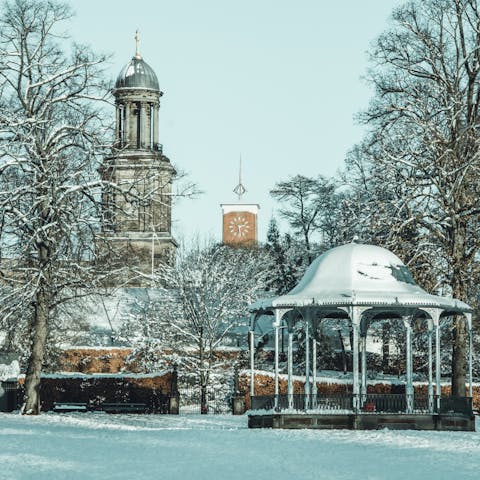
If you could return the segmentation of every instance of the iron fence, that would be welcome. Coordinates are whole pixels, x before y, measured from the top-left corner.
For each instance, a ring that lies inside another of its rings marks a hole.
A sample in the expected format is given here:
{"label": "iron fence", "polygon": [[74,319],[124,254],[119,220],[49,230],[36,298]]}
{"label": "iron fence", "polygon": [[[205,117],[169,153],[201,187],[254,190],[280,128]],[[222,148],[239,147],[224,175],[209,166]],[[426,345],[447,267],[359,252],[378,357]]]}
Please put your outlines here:
{"label": "iron fence", "polygon": [[331,411],[351,411],[353,408],[353,395],[349,394],[310,394],[312,395],[297,394],[289,395],[283,394],[278,396],[276,406],[275,401],[275,395],[259,396],[252,397],[251,402],[251,409],[256,410],[266,409],[267,410],[277,408],[283,410],[287,409],[300,410],[305,410],[309,409]]}
{"label": "iron fence", "polygon": [[180,401],[179,412],[182,414],[225,414],[232,412],[232,395],[227,395],[223,392],[219,392],[212,389],[207,390],[206,395],[206,405],[202,409],[201,392],[199,387],[179,387]]}
{"label": "iron fence", "polygon": [[402,413],[407,411],[407,397],[403,394],[368,394],[364,396],[362,404],[362,411],[369,413],[379,412],[390,413]]}
{"label": "iron fence", "polygon": [[309,395],[299,394],[288,395],[282,394],[275,397],[275,395],[257,396],[251,397],[251,410],[276,410],[280,411],[291,410],[299,411],[314,410],[320,413],[347,413],[357,411],[370,414],[382,413],[403,414],[407,413],[416,414],[441,413],[468,415],[473,415],[472,398],[468,397],[440,397],[440,409],[436,408],[437,402],[430,399],[426,396],[417,396],[401,394],[376,394],[354,395],[350,393],[344,394],[313,394]]}
{"label": "iron fence", "polygon": [[447,397],[440,397],[440,409],[439,413],[459,413],[473,416],[473,406],[472,397],[466,397],[451,396]]}
{"label": "iron fence", "polygon": [[0,384],[0,412],[11,412],[19,408],[19,396],[21,392],[20,386],[17,381],[2,381]]}

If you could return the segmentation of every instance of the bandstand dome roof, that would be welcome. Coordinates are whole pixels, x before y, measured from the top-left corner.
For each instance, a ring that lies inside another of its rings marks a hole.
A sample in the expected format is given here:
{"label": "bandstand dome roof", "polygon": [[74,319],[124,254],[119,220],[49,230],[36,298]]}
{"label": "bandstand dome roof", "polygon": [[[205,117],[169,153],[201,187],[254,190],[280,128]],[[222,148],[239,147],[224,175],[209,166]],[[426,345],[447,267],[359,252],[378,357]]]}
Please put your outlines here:
{"label": "bandstand dome roof", "polygon": [[131,88],[134,89],[138,88],[155,90],[159,91],[159,84],[158,79],[154,71],[139,55],[135,55],[123,68],[116,79],[115,89]]}
{"label": "bandstand dome roof", "polygon": [[411,308],[438,308],[453,313],[469,312],[473,310],[466,304],[458,300],[432,295],[416,284],[408,269],[398,257],[387,249],[378,246],[350,243],[327,251],[313,261],[296,287],[287,294],[276,298],[259,301],[249,306],[250,311],[258,311],[284,307],[304,307],[312,305],[333,307],[358,305],[359,306],[385,307],[389,310]]}

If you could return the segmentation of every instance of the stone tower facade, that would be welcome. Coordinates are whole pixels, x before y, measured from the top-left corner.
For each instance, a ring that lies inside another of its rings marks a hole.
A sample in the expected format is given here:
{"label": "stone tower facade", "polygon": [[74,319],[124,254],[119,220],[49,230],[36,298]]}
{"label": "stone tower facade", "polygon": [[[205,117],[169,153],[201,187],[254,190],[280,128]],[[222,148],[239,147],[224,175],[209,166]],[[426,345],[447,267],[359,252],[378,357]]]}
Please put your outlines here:
{"label": "stone tower facade", "polygon": [[158,117],[161,93],[156,73],[139,55],[137,42],[137,53],[122,70],[118,76],[112,93],[115,99],[116,115],[116,137],[112,154],[106,158],[102,170],[103,178],[117,186],[104,191],[104,202],[108,207],[103,228],[105,235],[114,249],[120,249],[122,257],[129,260],[142,274],[148,274],[161,261],[173,258],[177,245],[171,233],[171,209],[172,181],[176,173],[168,158],[164,155],[162,146],[159,142]]}

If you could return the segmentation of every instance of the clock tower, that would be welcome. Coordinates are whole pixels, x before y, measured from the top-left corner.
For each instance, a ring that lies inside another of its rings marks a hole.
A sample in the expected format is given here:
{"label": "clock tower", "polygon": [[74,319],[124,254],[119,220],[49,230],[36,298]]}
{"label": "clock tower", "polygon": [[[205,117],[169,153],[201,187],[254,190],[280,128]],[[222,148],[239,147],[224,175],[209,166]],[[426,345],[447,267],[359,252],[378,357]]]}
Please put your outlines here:
{"label": "clock tower", "polygon": [[258,240],[258,230],[257,219],[259,208],[258,204],[233,203],[231,204],[222,204],[223,222],[223,243],[232,246],[252,246],[257,244]]}
{"label": "clock tower", "polygon": [[223,220],[223,243],[232,246],[253,246],[257,244],[258,240],[258,212],[260,208],[258,204],[246,203],[242,202],[242,196],[247,192],[242,183],[241,176],[241,162],[240,167],[239,182],[233,191],[238,195],[238,203],[221,204]]}

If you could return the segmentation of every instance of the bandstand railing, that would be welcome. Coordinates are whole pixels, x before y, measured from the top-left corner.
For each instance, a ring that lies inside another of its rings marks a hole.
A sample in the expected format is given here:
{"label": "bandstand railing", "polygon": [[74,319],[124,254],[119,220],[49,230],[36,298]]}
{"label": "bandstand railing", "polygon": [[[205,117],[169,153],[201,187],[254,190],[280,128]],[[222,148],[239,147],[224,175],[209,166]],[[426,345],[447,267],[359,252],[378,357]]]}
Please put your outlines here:
{"label": "bandstand railing", "polygon": [[467,415],[473,415],[473,401],[472,397],[463,397],[450,396],[446,397],[440,397],[440,408],[439,413],[443,414],[448,413],[459,413]]}
{"label": "bandstand railing", "polygon": [[345,410],[352,410],[353,406],[353,396],[349,394],[313,395],[297,394],[290,395],[282,394],[275,397],[275,395],[259,396],[252,397],[251,402],[251,408],[254,410],[263,410],[276,409],[284,410],[288,409],[299,410],[311,410],[309,409],[334,411]]}
{"label": "bandstand railing", "polygon": [[398,414],[447,414],[473,415],[472,402],[472,397],[454,397],[450,396],[437,398],[430,398],[426,396],[418,396],[402,394],[372,394],[354,395],[350,393],[342,394],[313,394],[309,395],[301,394],[286,395],[288,394],[257,396],[251,397],[251,410],[297,411],[313,411],[326,414],[345,413],[360,413],[377,414],[381,413]]}

